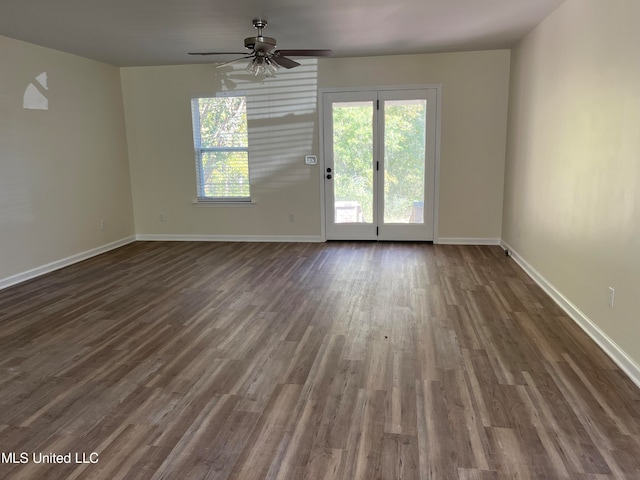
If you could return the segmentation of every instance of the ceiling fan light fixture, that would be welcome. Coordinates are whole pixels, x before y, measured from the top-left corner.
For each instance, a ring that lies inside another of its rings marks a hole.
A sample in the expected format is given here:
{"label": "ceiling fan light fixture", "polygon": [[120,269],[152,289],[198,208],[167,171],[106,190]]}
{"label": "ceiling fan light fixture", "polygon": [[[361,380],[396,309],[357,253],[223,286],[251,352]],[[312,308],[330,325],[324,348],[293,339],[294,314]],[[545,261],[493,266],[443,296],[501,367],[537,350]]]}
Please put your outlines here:
{"label": "ceiling fan light fixture", "polygon": [[247,70],[254,75],[257,76],[265,73],[264,57],[253,57],[247,66]]}
{"label": "ceiling fan light fixture", "polygon": [[269,58],[266,59],[267,76],[275,75],[280,67],[277,63],[274,62]]}
{"label": "ceiling fan light fixture", "polygon": [[273,75],[278,71],[279,66],[269,58],[265,56],[257,55],[251,60],[247,66],[247,70],[251,73],[256,76],[260,75],[264,75],[268,77]]}

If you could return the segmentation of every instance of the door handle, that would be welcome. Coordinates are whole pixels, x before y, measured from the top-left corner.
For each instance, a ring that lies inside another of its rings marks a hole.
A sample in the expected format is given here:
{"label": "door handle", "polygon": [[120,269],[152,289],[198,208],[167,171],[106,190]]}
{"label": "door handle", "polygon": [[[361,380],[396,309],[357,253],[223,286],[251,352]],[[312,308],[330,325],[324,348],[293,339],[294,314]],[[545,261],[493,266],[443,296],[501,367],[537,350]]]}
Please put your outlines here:
{"label": "door handle", "polygon": [[331,179],[333,177],[331,176],[333,175],[330,174],[326,175],[326,177],[327,179]]}

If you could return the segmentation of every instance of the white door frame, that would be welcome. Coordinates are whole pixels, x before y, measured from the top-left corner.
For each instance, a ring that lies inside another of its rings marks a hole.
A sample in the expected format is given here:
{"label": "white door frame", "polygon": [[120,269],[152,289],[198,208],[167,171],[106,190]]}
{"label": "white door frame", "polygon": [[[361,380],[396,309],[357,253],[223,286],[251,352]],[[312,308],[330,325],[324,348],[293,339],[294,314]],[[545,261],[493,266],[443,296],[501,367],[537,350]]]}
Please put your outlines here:
{"label": "white door frame", "polygon": [[421,84],[417,85],[383,86],[357,87],[342,87],[322,88],[318,89],[319,135],[319,166],[320,196],[321,234],[321,240],[327,242],[326,226],[325,189],[325,158],[324,117],[325,115],[323,98],[325,93],[349,93],[373,91],[394,91],[411,90],[432,89],[436,89],[436,117],[434,181],[433,222],[433,243],[437,243],[439,236],[439,185],[440,163],[441,128],[442,94],[442,84]]}

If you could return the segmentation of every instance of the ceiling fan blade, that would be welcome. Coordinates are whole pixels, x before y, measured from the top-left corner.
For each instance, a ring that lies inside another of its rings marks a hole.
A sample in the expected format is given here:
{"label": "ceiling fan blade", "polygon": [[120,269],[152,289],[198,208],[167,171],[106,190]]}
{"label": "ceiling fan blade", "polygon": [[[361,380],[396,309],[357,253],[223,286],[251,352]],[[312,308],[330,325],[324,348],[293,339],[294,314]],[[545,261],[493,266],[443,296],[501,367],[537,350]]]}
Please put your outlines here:
{"label": "ceiling fan blade", "polygon": [[288,69],[293,68],[300,65],[300,63],[286,57],[285,57],[278,55],[273,55],[271,58],[272,61],[283,67]]}
{"label": "ceiling fan blade", "polygon": [[219,68],[244,60],[251,58],[253,57],[250,55],[248,56],[247,56],[235,59],[227,62],[221,63],[216,65],[215,68]]}
{"label": "ceiling fan blade", "polygon": [[326,49],[305,49],[293,50],[289,49],[287,50],[278,50],[274,51],[274,55],[291,56],[308,56],[323,57],[330,56],[333,54],[332,50]]}
{"label": "ceiling fan blade", "polygon": [[188,52],[189,55],[244,55],[247,53],[245,52]]}

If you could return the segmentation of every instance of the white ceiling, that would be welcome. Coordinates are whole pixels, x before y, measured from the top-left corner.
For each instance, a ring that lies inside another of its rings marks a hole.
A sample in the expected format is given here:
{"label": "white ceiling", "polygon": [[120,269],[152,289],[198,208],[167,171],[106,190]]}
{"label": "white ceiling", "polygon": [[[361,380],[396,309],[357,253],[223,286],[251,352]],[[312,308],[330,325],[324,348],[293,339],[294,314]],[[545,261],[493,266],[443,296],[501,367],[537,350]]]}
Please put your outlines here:
{"label": "white ceiling", "polygon": [[243,39],[256,34],[252,24],[252,18],[265,18],[270,22],[263,35],[277,38],[280,49],[329,48],[338,57],[475,50],[509,48],[565,0],[230,0],[0,0],[0,34],[119,66],[166,65],[230,60],[235,56],[195,57],[187,55],[188,51],[221,51],[244,52]]}

